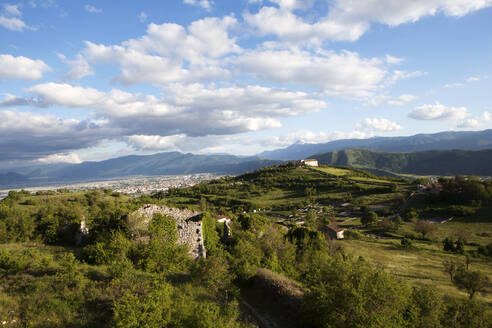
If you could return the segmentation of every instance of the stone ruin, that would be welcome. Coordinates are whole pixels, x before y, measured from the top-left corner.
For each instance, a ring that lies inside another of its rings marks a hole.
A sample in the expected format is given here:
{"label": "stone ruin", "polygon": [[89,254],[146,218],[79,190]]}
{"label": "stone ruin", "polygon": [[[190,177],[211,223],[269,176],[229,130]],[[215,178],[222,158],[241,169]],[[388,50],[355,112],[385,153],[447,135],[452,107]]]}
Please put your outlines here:
{"label": "stone ruin", "polygon": [[195,259],[201,257],[206,258],[206,251],[203,239],[202,220],[201,213],[185,209],[170,208],[168,207],[151,204],[146,204],[132,214],[132,216],[144,218],[143,223],[144,225],[148,225],[154,214],[158,213],[172,218],[176,220],[178,232],[178,244],[189,246],[189,254]]}

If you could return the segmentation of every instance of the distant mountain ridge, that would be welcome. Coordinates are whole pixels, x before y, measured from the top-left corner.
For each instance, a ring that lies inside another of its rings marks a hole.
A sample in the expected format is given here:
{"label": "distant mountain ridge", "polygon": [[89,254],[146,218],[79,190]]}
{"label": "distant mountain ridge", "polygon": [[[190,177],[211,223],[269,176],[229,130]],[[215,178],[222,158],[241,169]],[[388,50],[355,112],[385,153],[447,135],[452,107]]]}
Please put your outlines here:
{"label": "distant mountain ridge", "polygon": [[349,149],[345,150],[311,156],[319,161],[320,164],[325,164],[341,166],[348,166],[361,169],[366,169],[380,175],[392,175],[392,173],[412,174],[421,175],[459,175],[457,174],[469,175],[492,176],[492,149],[474,151],[464,150],[439,150],[405,153],[373,151],[362,149]]}
{"label": "distant mountain ridge", "polygon": [[6,177],[0,180],[0,186],[23,184],[27,185],[31,182],[48,181],[67,182],[142,175],[148,176],[157,175],[175,175],[201,173],[228,174],[238,174],[281,163],[280,161],[263,159],[256,156],[242,157],[231,155],[203,155],[185,154],[177,152],[169,152],[150,155],[132,155],[96,162],[84,162],[79,164],[45,165],[19,168],[16,173],[8,173],[9,180],[7,182],[7,174],[0,174],[0,178]]}
{"label": "distant mountain ridge", "polygon": [[397,152],[408,152],[432,150],[449,150],[453,149],[476,150],[480,150],[492,148],[492,129],[481,131],[459,131],[443,132],[432,134],[418,134],[413,136],[403,137],[377,137],[366,139],[351,139],[337,140],[326,143],[312,144],[304,144],[296,143],[286,148],[263,152],[258,155],[261,157],[276,160],[298,160],[309,157],[314,154],[318,154],[354,148],[358,148],[378,151]]}

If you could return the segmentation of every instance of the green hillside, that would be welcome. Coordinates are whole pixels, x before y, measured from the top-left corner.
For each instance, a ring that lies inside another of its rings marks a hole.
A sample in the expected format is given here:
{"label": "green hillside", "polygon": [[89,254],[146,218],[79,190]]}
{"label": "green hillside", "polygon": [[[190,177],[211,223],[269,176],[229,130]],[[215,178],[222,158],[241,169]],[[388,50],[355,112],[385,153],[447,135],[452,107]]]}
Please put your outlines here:
{"label": "green hillside", "polygon": [[[152,195],[133,197],[106,189],[71,192],[63,190],[32,193],[12,191],[0,204],[0,320],[7,327],[245,327],[325,327],[328,321],[335,327],[489,327],[492,322],[492,299],[490,286],[492,246],[492,183],[475,179],[440,179],[441,193],[416,192],[418,185],[403,179],[380,178],[356,169],[325,166],[315,168],[289,163],[234,176],[208,181],[191,187],[158,192]],[[157,214],[146,227],[133,213],[145,203],[204,212],[201,221],[207,257],[192,261],[185,246],[176,244],[178,228],[174,219]],[[345,240],[331,240],[327,229],[335,224],[345,229]],[[229,235],[224,233],[225,225],[214,220],[215,215],[226,215],[231,218]],[[89,233],[77,243],[82,220]]]}
{"label": "green hillside", "polygon": [[373,151],[362,149],[349,149],[345,150],[310,156],[317,159],[322,164],[344,166],[348,166],[356,168],[385,171],[391,173],[397,173],[423,175],[437,175],[446,176],[462,174],[467,175],[492,176],[492,149],[475,151],[457,150],[438,150],[417,152],[403,153]]}

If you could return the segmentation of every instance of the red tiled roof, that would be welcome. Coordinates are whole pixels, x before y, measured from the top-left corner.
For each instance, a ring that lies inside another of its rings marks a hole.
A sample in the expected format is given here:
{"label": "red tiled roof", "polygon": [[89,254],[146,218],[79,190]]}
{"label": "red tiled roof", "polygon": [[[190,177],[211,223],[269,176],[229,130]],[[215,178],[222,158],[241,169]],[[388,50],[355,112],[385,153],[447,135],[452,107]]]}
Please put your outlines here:
{"label": "red tiled roof", "polygon": [[330,224],[329,226],[328,224],[328,228],[338,233],[339,232],[344,231],[344,228],[340,228],[340,227],[334,224]]}

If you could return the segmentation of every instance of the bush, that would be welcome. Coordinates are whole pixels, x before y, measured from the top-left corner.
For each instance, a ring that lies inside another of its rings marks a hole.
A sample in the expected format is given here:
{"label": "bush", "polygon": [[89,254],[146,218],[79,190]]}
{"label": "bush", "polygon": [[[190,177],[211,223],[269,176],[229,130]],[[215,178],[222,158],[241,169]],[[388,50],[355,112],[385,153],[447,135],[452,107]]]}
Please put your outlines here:
{"label": "bush", "polygon": [[413,246],[413,242],[410,239],[404,238],[401,241],[401,246],[404,248],[410,248]]}
{"label": "bush", "polygon": [[359,231],[350,229],[346,229],[344,232],[344,238],[350,240],[360,240],[364,238],[364,237]]}

